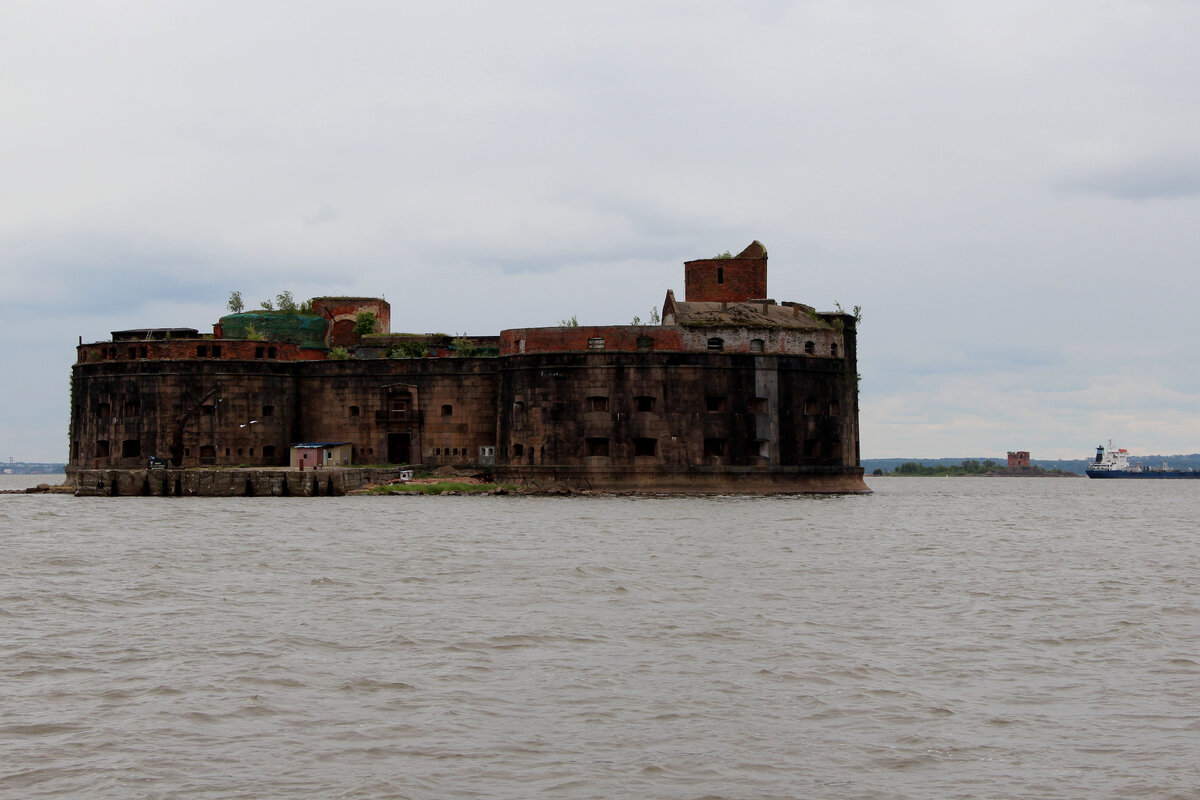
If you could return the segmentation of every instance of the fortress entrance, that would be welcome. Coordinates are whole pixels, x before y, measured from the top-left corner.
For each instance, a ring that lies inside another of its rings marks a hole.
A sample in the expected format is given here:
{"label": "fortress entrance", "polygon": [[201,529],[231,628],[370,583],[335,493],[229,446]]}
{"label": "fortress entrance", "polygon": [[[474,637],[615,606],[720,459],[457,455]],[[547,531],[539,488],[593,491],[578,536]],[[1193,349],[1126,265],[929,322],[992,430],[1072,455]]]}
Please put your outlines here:
{"label": "fortress entrance", "polygon": [[404,464],[411,463],[411,436],[407,433],[389,433],[387,443],[388,463],[395,464]]}

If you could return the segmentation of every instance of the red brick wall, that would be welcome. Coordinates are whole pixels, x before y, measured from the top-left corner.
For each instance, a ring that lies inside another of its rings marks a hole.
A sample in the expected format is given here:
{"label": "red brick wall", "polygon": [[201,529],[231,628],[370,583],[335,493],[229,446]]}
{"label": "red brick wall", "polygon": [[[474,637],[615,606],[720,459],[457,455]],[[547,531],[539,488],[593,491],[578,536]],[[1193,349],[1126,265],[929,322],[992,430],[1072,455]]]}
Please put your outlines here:
{"label": "red brick wall", "polygon": [[523,353],[589,351],[589,339],[600,338],[604,340],[603,350],[633,352],[638,350],[638,338],[647,337],[653,341],[653,350],[679,351],[684,349],[680,329],[673,327],[647,326],[577,326],[563,327],[512,329],[502,331],[500,335],[500,355],[509,355]]}
{"label": "red brick wall", "polygon": [[[390,304],[379,298],[360,297],[356,298],[327,297],[325,298],[312,298],[313,311],[336,323],[341,320],[349,320],[352,326],[357,314],[364,311],[369,311],[375,314],[377,320],[376,333],[390,333]],[[348,343],[338,343],[344,346]]]}
{"label": "red brick wall", "polygon": [[[685,302],[741,302],[746,300],[767,298],[767,257],[758,258],[740,258],[704,259],[685,262]],[[718,283],[719,276],[723,282]]]}
{"label": "red brick wall", "polygon": [[1008,454],[1008,465],[1009,469],[1029,468],[1030,464],[1030,453],[1027,451],[1010,451]]}
{"label": "red brick wall", "polygon": [[[117,361],[201,359],[211,360],[214,346],[221,348],[219,359],[249,360],[268,359],[271,349],[275,350],[275,360],[287,361],[306,360],[325,360],[326,352],[319,350],[303,350],[296,343],[219,339],[173,339],[135,342],[128,341],[91,343],[77,346],[77,363],[88,363],[102,361]],[[208,355],[198,356],[198,347],[205,347]]]}

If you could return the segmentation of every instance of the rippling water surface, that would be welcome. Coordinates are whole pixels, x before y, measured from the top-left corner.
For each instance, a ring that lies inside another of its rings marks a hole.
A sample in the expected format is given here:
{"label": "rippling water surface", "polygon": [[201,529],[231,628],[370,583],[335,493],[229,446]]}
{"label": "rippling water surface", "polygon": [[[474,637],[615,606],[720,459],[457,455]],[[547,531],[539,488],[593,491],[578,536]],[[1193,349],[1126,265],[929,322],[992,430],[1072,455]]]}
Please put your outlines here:
{"label": "rippling water surface", "polygon": [[1200,798],[1200,482],[893,478],[873,480],[873,496],[705,499],[470,497],[192,499],[0,495],[0,796],[7,798]]}

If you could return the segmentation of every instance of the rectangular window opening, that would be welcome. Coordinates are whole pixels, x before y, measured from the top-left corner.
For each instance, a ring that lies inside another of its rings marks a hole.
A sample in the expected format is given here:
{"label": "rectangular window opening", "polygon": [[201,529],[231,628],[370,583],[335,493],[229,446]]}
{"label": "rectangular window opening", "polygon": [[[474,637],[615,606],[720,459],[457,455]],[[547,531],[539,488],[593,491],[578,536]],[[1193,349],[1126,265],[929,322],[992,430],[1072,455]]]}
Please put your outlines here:
{"label": "rectangular window opening", "polygon": [[606,396],[591,396],[587,398],[587,410],[594,412],[605,412],[609,410],[609,398]]}
{"label": "rectangular window opening", "polygon": [[641,457],[651,457],[657,455],[657,440],[653,438],[634,438],[634,455]]}
{"label": "rectangular window opening", "polygon": [[588,455],[594,457],[600,457],[609,456],[609,438],[591,437],[585,439]]}

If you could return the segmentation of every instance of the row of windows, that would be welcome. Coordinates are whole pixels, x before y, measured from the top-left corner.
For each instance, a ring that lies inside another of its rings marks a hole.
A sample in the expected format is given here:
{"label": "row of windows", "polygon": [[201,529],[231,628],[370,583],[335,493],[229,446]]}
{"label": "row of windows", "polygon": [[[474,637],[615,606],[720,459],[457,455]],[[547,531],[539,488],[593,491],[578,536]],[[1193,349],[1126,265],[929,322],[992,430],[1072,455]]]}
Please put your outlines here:
{"label": "row of windows", "polygon": [[[804,458],[835,458],[839,456],[841,444],[839,440],[826,440],[812,438],[804,440],[802,450]],[[703,455],[707,458],[723,458],[729,455],[729,440],[725,438],[713,437],[703,439]],[[608,457],[611,453],[611,439],[606,437],[589,437],[585,439],[586,454],[590,457]],[[638,437],[632,440],[634,457],[653,457],[658,455],[658,439]],[[770,443],[767,439],[753,440],[753,447],[759,457],[770,458]],[[516,459],[524,457],[526,449],[523,444],[516,443],[512,444],[512,456]],[[501,447],[501,455],[507,457],[509,448]],[[539,456],[544,459],[545,455],[545,447],[541,446]],[[530,448],[530,456],[534,455],[533,448]]]}
{"label": "row of windows", "polygon": [[[135,417],[140,415],[140,407],[137,402],[129,401],[124,404],[122,417]],[[112,411],[111,404],[107,402],[102,402],[97,404],[96,409],[96,416],[100,418],[108,418],[112,416]]]}
{"label": "row of windows", "polygon": [[[609,408],[609,397],[596,395],[587,397],[585,405],[586,410],[593,412],[607,412]],[[769,400],[764,397],[747,398],[747,412],[753,414],[769,414]],[[705,401],[706,412],[722,412],[727,408],[728,398],[720,395],[708,395]],[[636,410],[640,412],[653,412],[656,398],[649,396],[638,396],[634,398]],[[820,408],[821,404],[814,398],[807,398],[804,404],[804,414],[815,415],[821,413]],[[836,399],[829,403],[829,415],[840,416],[840,405]],[[514,410],[523,412],[524,404],[518,401]]]}
{"label": "row of windows", "polygon": [[[347,407],[348,417],[357,418],[361,416],[361,407],[357,405],[351,405]],[[393,413],[405,413],[409,410],[406,402],[393,402]],[[453,415],[453,406],[450,404],[442,404],[440,411],[442,417],[449,417]]]}
{"label": "row of windows", "polygon": [[[707,350],[711,352],[719,352],[723,351],[725,347],[725,343],[723,339],[719,337],[710,337],[707,341]],[[762,339],[750,339],[749,351],[753,353],[760,353],[764,352],[766,342]],[[804,347],[805,354],[812,355],[816,355],[816,343],[810,340],[805,342]],[[837,343],[830,343],[830,356],[836,358],[839,354],[839,349]]]}
{"label": "row of windows", "polygon": [[[217,344],[198,344],[195,349],[195,358],[222,358],[222,346]],[[148,358],[148,347],[144,345],[127,346],[126,354],[128,359]],[[277,358],[277,348],[273,346],[255,346],[255,359],[261,359],[265,358],[272,359]],[[111,360],[117,360],[118,347],[104,347],[100,351],[104,359]]]}

